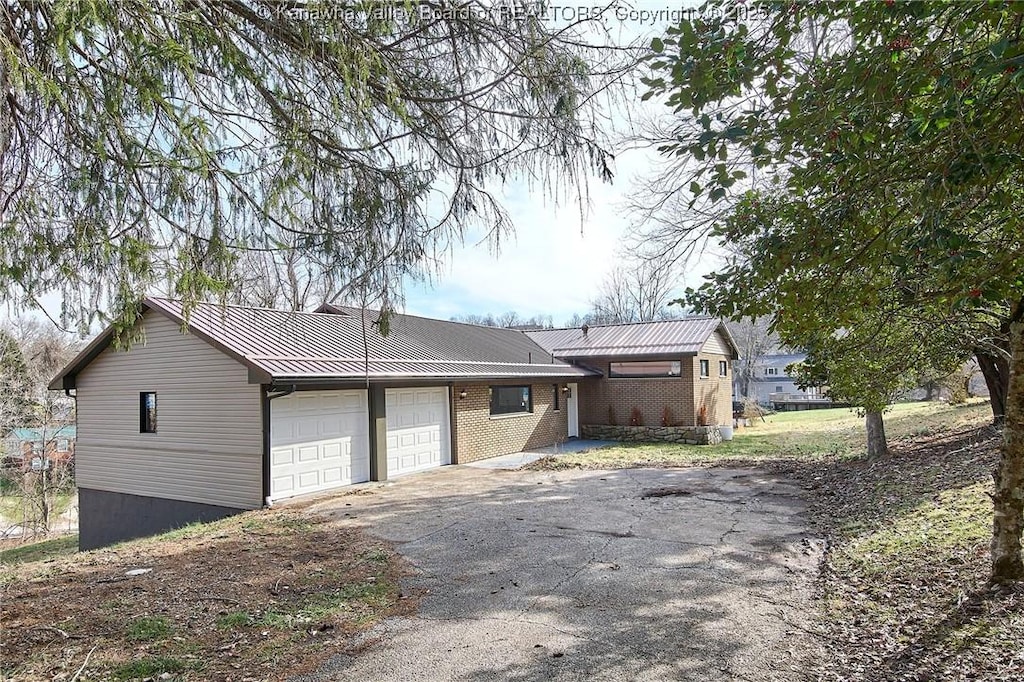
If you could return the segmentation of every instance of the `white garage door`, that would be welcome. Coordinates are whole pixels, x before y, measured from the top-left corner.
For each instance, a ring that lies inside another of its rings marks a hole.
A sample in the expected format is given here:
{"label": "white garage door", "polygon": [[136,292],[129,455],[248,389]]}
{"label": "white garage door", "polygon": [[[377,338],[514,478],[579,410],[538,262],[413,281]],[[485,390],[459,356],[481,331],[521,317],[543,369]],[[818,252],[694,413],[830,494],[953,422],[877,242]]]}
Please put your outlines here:
{"label": "white garage door", "polygon": [[298,392],[271,400],[271,499],[277,499],[326,490],[345,485],[369,480],[369,455],[367,394],[365,390]]}
{"label": "white garage door", "polygon": [[387,469],[389,478],[450,463],[450,446],[448,404],[448,389],[444,387],[386,389],[387,450]]}

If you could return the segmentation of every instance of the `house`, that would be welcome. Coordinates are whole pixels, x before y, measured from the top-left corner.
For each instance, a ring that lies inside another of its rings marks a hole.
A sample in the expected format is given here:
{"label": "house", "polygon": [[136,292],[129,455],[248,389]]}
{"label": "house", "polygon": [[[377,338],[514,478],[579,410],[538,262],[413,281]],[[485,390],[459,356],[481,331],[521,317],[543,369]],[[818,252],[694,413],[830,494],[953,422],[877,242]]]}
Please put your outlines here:
{"label": "house", "polygon": [[4,439],[5,463],[20,467],[38,469],[48,468],[54,463],[67,463],[73,459],[76,439],[76,428],[73,424],[48,427],[21,427],[12,429]]}
{"label": "house", "polygon": [[826,394],[827,389],[823,387],[813,387],[801,388],[787,369],[791,366],[802,362],[807,358],[805,353],[779,353],[765,355],[753,360],[752,370],[746,383],[741,378],[742,370],[737,370],[733,389],[735,396],[754,399],[760,405],[768,405],[777,410],[785,411],[831,407],[835,406]]}
{"label": "house", "polygon": [[692,332],[647,331],[641,324],[623,333],[616,347],[588,346],[590,341],[612,336],[615,327],[557,331],[588,336],[582,343],[547,346],[536,334],[401,315],[392,316],[387,336],[380,333],[375,312],[334,306],[307,313],[199,303],[187,315],[178,301],[150,297],[140,305],[139,330],[144,339],[126,351],[115,348],[112,328],[101,333],[50,384],[77,398],[78,435],[75,472],[79,489],[80,547],[91,548],[268,505],[278,500],[544,446],[574,437],[613,406],[625,416],[634,405],[655,412],[671,401],[681,421],[696,423],[702,404],[720,421],[732,399],[727,380],[711,373],[736,353],[716,321],[700,320]]}

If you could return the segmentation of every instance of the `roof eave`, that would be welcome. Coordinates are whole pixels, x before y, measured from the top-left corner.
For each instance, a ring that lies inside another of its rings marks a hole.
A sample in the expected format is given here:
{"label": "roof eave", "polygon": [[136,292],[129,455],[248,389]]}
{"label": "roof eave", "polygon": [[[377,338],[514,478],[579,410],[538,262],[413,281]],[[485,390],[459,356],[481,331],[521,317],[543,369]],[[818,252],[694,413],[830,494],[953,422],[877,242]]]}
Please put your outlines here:
{"label": "roof eave", "polygon": [[539,374],[535,375],[515,374],[496,374],[492,373],[475,375],[466,374],[452,375],[377,374],[365,375],[317,374],[287,375],[281,374],[273,376],[272,384],[295,384],[365,382],[396,382],[415,381],[444,382],[504,380],[519,380],[542,381],[584,379],[602,374],[588,371],[573,374]]}
{"label": "roof eave", "polygon": [[555,358],[565,360],[580,360],[604,358],[613,358],[627,360],[641,358],[661,357],[668,356],[677,357],[696,356],[699,350],[678,350],[643,352],[610,352],[606,351],[602,352],[588,352],[581,354],[560,354],[557,348],[553,354]]}

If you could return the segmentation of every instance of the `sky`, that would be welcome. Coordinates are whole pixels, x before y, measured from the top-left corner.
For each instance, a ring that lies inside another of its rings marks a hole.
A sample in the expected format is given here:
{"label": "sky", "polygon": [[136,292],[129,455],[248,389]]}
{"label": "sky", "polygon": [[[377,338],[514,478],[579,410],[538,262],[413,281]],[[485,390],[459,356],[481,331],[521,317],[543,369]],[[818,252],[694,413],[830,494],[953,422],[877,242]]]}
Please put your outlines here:
{"label": "sky", "polygon": [[[521,185],[513,185],[504,194],[503,202],[515,225],[515,233],[496,254],[472,237],[448,256],[440,277],[431,284],[407,283],[405,313],[447,319],[459,315],[516,312],[523,318],[550,314],[556,327],[562,325],[575,313],[586,314],[606,274],[622,261],[629,245],[626,236],[632,219],[622,211],[628,196],[635,188],[633,178],[650,171],[652,160],[649,151],[631,150],[617,157],[615,181],[610,185],[596,180],[591,185],[589,210],[582,217],[578,204],[553,206]],[[679,285],[678,290],[697,283],[714,263],[693,263]]]}

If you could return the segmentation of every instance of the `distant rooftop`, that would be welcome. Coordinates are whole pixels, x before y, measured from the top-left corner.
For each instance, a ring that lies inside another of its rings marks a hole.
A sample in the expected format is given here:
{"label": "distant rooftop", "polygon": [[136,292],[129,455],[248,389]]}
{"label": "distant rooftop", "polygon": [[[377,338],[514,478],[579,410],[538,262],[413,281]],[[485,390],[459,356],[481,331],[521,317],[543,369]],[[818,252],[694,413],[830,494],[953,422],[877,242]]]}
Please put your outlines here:
{"label": "distant rooftop", "polygon": [[62,439],[75,439],[77,432],[76,426],[72,425],[65,425],[45,428],[27,427],[21,427],[12,429],[7,435],[7,439],[15,439],[24,442],[41,442],[45,440]]}

